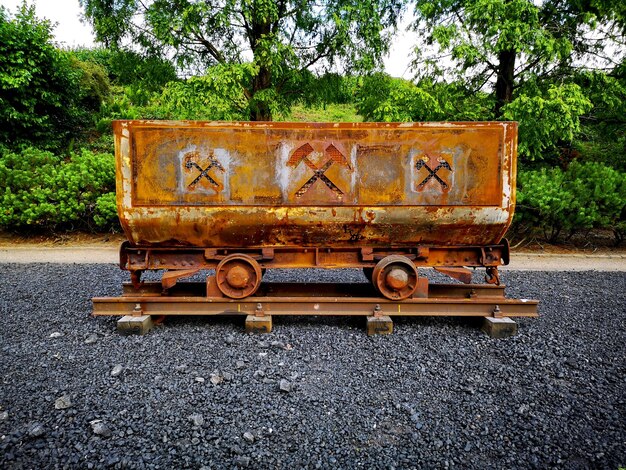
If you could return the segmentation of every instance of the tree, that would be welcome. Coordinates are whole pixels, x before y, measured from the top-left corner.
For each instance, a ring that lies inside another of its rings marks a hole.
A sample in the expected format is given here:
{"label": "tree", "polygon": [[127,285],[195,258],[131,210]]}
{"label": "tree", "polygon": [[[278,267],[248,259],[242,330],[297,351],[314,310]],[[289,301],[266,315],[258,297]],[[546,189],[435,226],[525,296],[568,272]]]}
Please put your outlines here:
{"label": "tree", "polygon": [[[542,2],[533,2],[529,0],[416,0],[416,9],[418,18],[417,29],[424,32],[428,45],[436,45],[453,65],[457,76],[466,79],[477,91],[492,82],[495,97],[494,114],[496,118],[502,116],[505,106],[513,101],[515,90],[531,79],[557,78],[568,73],[573,63],[591,52],[600,52],[607,43],[589,33],[597,26],[598,19],[606,22],[605,33],[618,30],[623,23],[623,7],[613,6],[607,1],[589,2],[585,0],[546,0]],[[431,57],[424,62],[437,72],[443,71]]]}
{"label": "tree", "polygon": [[251,61],[254,71],[250,79],[240,84],[248,104],[250,118],[254,120],[267,120],[272,118],[271,105],[298,93],[293,73],[313,68],[333,68],[341,58],[345,69],[370,69],[379,64],[383,53],[389,48],[390,28],[396,24],[403,0],[325,0],[318,2],[306,0],[148,0],[141,2],[134,0],[81,0],[87,18],[92,22],[98,39],[108,46],[117,47],[130,40],[145,50],[174,58],[180,66],[195,66],[201,69],[216,64],[243,64]]}
{"label": "tree", "polygon": [[31,143],[52,148],[62,145],[81,130],[90,119],[88,113],[98,109],[108,93],[108,83],[105,72],[94,64],[87,64],[72,58],[69,54],[56,48],[52,41],[52,28],[49,22],[37,19],[33,7],[22,6],[14,18],[10,18],[5,9],[0,7],[0,144],[12,146]]}

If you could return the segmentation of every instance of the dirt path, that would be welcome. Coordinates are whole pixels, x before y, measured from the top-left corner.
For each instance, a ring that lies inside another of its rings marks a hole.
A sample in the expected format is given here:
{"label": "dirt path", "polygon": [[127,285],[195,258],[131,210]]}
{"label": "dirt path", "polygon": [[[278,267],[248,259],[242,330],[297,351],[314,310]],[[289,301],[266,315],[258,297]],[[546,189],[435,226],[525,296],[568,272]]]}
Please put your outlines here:
{"label": "dirt path", "polygon": [[[30,244],[16,244],[0,246],[0,263],[46,263],[69,264],[92,264],[109,263],[116,264],[119,260],[118,256],[119,244],[115,242],[108,242],[90,245],[41,246]],[[617,271],[626,272],[626,254],[621,251],[616,253],[588,254],[567,254],[516,252],[512,253],[510,264],[502,269],[533,271]]]}

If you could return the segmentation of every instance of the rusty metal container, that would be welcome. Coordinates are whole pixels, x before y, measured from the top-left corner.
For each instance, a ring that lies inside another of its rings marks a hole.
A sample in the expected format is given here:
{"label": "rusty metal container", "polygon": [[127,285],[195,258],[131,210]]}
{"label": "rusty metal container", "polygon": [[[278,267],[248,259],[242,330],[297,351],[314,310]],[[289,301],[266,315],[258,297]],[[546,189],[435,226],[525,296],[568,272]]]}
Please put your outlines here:
{"label": "rusty metal container", "polygon": [[117,202],[121,224],[132,246],[201,247],[378,247],[427,245],[450,246],[495,244],[500,242],[512,219],[515,199],[517,124],[509,122],[438,123],[285,123],[146,121],[115,121],[114,126],[117,168]]}

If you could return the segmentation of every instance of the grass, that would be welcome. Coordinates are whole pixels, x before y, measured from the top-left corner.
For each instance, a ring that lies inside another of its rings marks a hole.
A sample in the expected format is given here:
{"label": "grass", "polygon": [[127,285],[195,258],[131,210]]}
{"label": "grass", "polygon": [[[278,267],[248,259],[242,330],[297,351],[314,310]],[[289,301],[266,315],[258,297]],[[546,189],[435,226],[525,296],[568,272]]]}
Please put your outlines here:
{"label": "grass", "polygon": [[350,104],[328,104],[324,106],[314,107],[306,107],[305,105],[299,104],[292,107],[290,115],[286,116],[284,120],[303,122],[363,122],[363,117],[358,114],[354,105]]}

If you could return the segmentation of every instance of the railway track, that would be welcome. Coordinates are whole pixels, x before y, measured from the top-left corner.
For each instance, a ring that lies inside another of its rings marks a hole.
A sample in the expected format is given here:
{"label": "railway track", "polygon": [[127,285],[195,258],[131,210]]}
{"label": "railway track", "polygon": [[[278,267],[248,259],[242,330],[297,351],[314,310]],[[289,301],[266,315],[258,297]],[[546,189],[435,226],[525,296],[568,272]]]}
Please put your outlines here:
{"label": "railway track", "polygon": [[241,299],[233,299],[216,295],[209,295],[214,277],[210,276],[207,284],[199,282],[178,283],[164,294],[161,282],[144,282],[137,289],[130,283],[124,283],[122,296],[116,297],[97,297],[93,299],[93,316],[109,315],[126,317],[117,324],[121,330],[143,333],[148,331],[153,317],[157,318],[174,315],[245,315],[247,331],[271,332],[273,315],[316,315],[363,316],[367,318],[368,334],[391,334],[393,327],[391,316],[471,316],[484,317],[487,332],[493,336],[507,336],[516,332],[511,317],[536,317],[538,301],[534,300],[505,298],[505,285],[479,284],[429,284],[424,297],[414,297],[397,302],[378,296],[371,284],[343,284],[263,283],[255,295]]}

